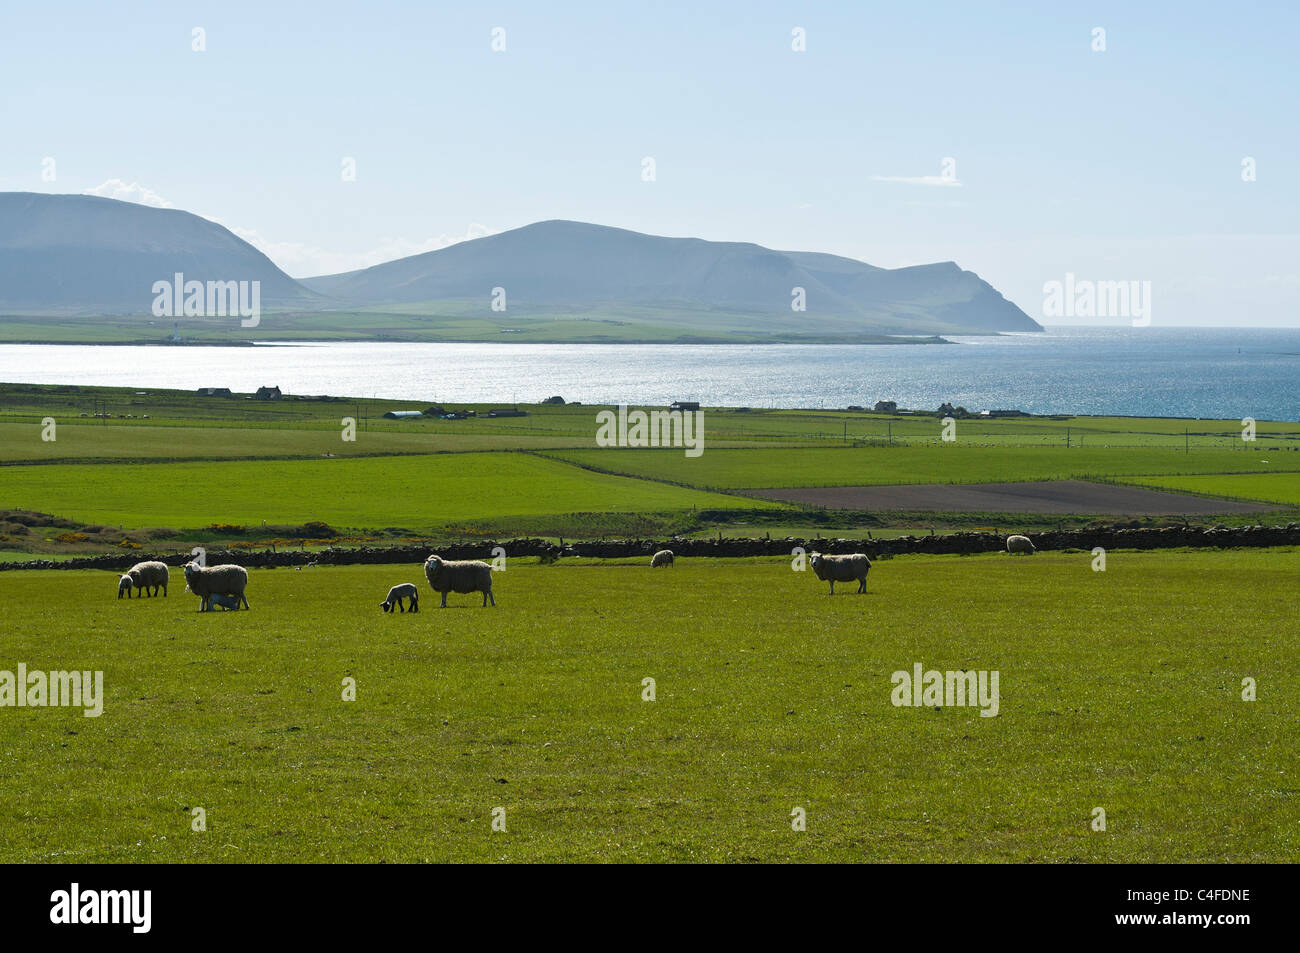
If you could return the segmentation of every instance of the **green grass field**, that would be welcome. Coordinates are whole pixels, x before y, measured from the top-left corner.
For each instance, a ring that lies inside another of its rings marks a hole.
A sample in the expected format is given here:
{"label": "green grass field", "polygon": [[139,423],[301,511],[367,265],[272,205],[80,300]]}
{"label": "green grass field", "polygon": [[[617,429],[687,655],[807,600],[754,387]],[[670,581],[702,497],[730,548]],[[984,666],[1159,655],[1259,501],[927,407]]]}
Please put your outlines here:
{"label": "green grass field", "polygon": [[1159,477],[1144,477],[1139,480],[1142,484],[1183,491],[1219,496],[1300,506],[1300,472],[1285,473],[1219,474],[1203,476]]}
{"label": "green grass field", "polygon": [[1192,454],[1165,448],[1126,448],[1002,447],[970,446],[959,442],[953,445],[845,448],[787,448],[715,449],[693,459],[671,450],[622,449],[546,451],[553,458],[624,475],[719,489],[934,483],[971,483],[1101,477],[1110,478],[1141,474],[1190,474],[1269,470],[1300,472],[1300,453],[1202,449]]}
{"label": "green grass field", "polygon": [[256,526],[262,523],[299,523],[323,519],[347,527],[407,527],[417,530],[455,520],[585,512],[654,512],[697,508],[773,509],[777,504],[598,473],[524,453],[465,453],[436,455],[326,460],[224,461],[206,463],[11,466],[3,468],[0,507],[38,509],[88,523],[191,528],[223,523]]}
{"label": "green grass field", "polygon": [[[898,558],[876,564],[867,595],[825,595],[825,585],[779,560],[682,560],[670,571],[634,564],[511,564],[495,577],[496,609],[459,595],[440,611],[415,565],[251,572],[249,612],[201,614],[175,575],[169,599],[118,601],[110,572],[0,572],[7,649],[1,668],[103,670],[106,701],[99,719],[72,709],[0,708],[0,861],[71,862],[540,860],[1291,862],[1300,848],[1300,749],[1292,742],[1300,705],[1293,593],[1300,551],[1111,553],[1105,573],[1091,571],[1091,553]],[[926,668],[999,671],[1000,714],[984,719],[975,708],[896,708],[890,703],[892,671]],[[376,606],[390,584],[420,580],[425,604],[418,615],[384,616]],[[1258,679],[1258,702],[1242,701],[1242,678]],[[191,831],[192,808],[205,808],[207,832]],[[807,810],[807,831],[791,830],[793,808]],[[1093,808],[1105,808],[1106,832],[1090,830]],[[356,701],[341,700],[343,678],[356,679]],[[496,807],[505,808],[506,832],[490,831]],[[642,701],[644,678],[656,679],[656,701]]]}

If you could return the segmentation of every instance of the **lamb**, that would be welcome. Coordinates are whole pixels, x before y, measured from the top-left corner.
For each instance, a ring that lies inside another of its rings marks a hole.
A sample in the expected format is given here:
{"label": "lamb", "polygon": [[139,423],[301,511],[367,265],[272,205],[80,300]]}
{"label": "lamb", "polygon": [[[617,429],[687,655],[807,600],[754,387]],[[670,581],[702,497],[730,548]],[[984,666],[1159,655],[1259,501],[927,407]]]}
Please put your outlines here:
{"label": "lamb", "polygon": [[456,561],[444,560],[436,555],[430,555],[424,566],[426,576],[432,589],[441,594],[441,607],[446,607],[447,592],[467,593],[478,591],[483,593],[483,607],[487,606],[489,602],[495,607],[495,601],[492,592],[492,569],[487,563],[480,561]]}
{"label": "lamb", "polygon": [[830,582],[830,594],[834,595],[834,585],[836,581],[846,582],[855,580],[859,582],[857,593],[866,593],[866,580],[872,564],[865,554],[859,553],[848,555],[825,555],[815,552],[810,555],[810,564],[817,577],[821,580]]}
{"label": "lamb", "polygon": [[1006,549],[1009,554],[1028,554],[1032,555],[1036,550],[1032,542],[1027,536],[1021,535],[1009,535],[1006,541]]}
{"label": "lamb", "polygon": [[169,581],[169,569],[165,563],[157,561],[148,561],[138,563],[130,568],[127,574],[131,577],[134,588],[149,591],[151,597],[156,595],[160,586],[165,598]]}
{"label": "lamb", "polygon": [[652,556],[651,567],[669,566],[670,567],[674,565],[674,553],[670,550],[662,550],[657,552]]}
{"label": "lamb", "polygon": [[240,598],[235,596],[230,596],[219,593],[212,593],[209,597],[210,603],[221,607],[223,611],[228,610],[233,610],[238,611],[240,606]]}
{"label": "lamb", "polygon": [[122,598],[124,593],[129,600],[132,597],[131,592],[133,584],[132,577],[128,574],[122,574],[119,579],[118,598]]}
{"label": "lamb", "polygon": [[380,605],[386,613],[391,612],[395,603],[401,612],[407,611],[403,605],[403,599],[410,599],[410,612],[418,612],[418,587],[414,584],[407,583],[394,586],[389,590],[386,600]]}
{"label": "lamb", "polygon": [[217,594],[235,597],[236,606],[241,602],[245,608],[250,608],[245,593],[248,578],[247,571],[241,566],[230,564],[211,567],[203,567],[194,562],[189,562],[184,570],[188,590],[202,598],[201,612],[211,611],[212,595]]}

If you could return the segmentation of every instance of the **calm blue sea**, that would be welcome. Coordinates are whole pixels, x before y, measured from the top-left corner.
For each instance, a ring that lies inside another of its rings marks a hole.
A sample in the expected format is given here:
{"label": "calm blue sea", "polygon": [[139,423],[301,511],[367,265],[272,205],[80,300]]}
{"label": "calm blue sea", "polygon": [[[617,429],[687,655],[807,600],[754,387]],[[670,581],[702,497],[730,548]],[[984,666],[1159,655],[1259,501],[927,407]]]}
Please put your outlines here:
{"label": "calm blue sea", "polygon": [[733,346],[337,343],[259,346],[254,348],[0,345],[0,381],[179,388],[218,386],[244,392],[272,384],[289,393],[404,398],[444,402],[536,401],[554,395],[587,403],[665,403],[680,399],[725,406],[834,408],[889,399],[904,407],[935,408],[947,400],[971,410],[1016,409],[1031,412],[1299,420],[1300,416],[1300,329],[1054,328],[1045,333],[954,339],[954,345],[839,346],[801,345]]}

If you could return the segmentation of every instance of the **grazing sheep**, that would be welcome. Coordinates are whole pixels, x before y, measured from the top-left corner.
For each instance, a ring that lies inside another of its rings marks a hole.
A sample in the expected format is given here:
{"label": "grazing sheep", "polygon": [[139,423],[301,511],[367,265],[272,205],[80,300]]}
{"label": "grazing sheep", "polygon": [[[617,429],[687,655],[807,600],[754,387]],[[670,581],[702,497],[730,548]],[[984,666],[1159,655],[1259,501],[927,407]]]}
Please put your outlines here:
{"label": "grazing sheep", "polygon": [[160,586],[165,598],[169,581],[169,570],[166,564],[158,561],[148,561],[139,563],[130,568],[127,574],[131,577],[134,588],[148,591],[151,597],[156,595]]}
{"label": "grazing sheep", "polygon": [[389,590],[386,600],[380,605],[386,613],[391,612],[395,603],[401,612],[407,611],[403,605],[403,599],[410,599],[410,612],[418,612],[418,590],[415,584],[406,583],[394,586]]}
{"label": "grazing sheep", "polygon": [[1006,541],[1006,549],[1009,554],[1033,554],[1036,550],[1031,540],[1027,537],[1023,535],[1010,535]]}
{"label": "grazing sheep", "polygon": [[674,553],[670,550],[662,550],[657,552],[652,556],[651,567],[669,566],[670,567],[674,565]]}
{"label": "grazing sheep", "polygon": [[447,592],[468,593],[478,591],[483,593],[483,606],[487,606],[489,602],[495,607],[495,601],[492,592],[492,569],[487,563],[480,561],[456,561],[444,560],[436,555],[430,555],[425,564],[425,573],[431,587],[436,592],[441,593],[441,607],[446,607]]}
{"label": "grazing sheep", "polygon": [[240,607],[240,597],[226,595],[219,593],[211,593],[208,598],[211,605],[220,606],[224,611],[229,610],[233,610],[238,611]]}
{"label": "grazing sheep", "polygon": [[847,582],[856,580],[860,583],[856,593],[866,593],[866,580],[872,564],[866,554],[836,555],[825,555],[815,552],[810,555],[810,564],[817,577],[821,580],[830,582],[830,594],[834,595],[834,585],[836,581]]}
{"label": "grazing sheep", "polygon": [[119,579],[118,598],[122,598],[124,593],[128,599],[132,598],[131,593],[133,585],[132,577],[128,574],[122,574]]}
{"label": "grazing sheep", "polygon": [[211,567],[202,567],[193,561],[185,566],[184,572],[187,584],[187,589],[202,598],[201,612],[211,611],[212,594],[217,594],[235,597],[237,603],[241,601],[245,608],[250,608],[245,593],[248,578],[247,571],[241,566],[230,564]]}

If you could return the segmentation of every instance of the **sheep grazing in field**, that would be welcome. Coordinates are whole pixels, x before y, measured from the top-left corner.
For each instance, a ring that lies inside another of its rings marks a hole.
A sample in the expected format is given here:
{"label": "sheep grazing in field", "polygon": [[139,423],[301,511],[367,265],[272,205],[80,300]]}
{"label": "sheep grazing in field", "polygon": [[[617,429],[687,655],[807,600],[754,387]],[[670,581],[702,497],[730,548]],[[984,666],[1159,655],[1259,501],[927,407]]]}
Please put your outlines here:
{"label": "sheep grazing in field", "polygon": [[872,564],[866,554],[836,555],[825,555],[815,552],[810,555],[810,564],[817,578],[830,583],[830,594],[834,595],[834,585],[836,581],[847,582],[855,580],[859,582],[857,593],[866,593],[866,580]]}
{"label": "sheep grazing in field", "polygon": [[487,563],[480,561],[458,561],[444,560],[435,554],[427,558],[424,568],[426,576],[432,589],[441,594],[441,607],[446,607],[447,592],[468,593],[478,591],[483,593],[483,606],[487,606],[490,600],[495,607],[495,601],[492,592],[492,569]]}
{"label": "sheep grazing in field", "polygon": [[208,598],[211,606],[220,606],[224,611],[229,610],[239,611],[241,601],[240,597],[226,595],[219,593],[211,593]]}
{"label": "sheep grazing in field", "polygon": [[185,567],[184,572],[187,584],[187,590],[202,598],[201,612],[211,611],[212,599],[213,594],[233,597],[237,606],[241,601],[244,608],[250,608],[245,593],[248,578],[247,571],[241,566],[230,564],[211,567],[202,567],[191,561]]}
{"label": "sheep grazing in field", "polygon": [[128,574],[122,574],[119,579],[118,593],[117,597],[120,599],[125,594],[128,599],[132,598],[131,593],[133,585],[132,577]]}
{"label": "sheep grazing in field", "polygon": [[657,552],[652,556],[651,567],[674,566],[674,553],[670,550],[662,550]]}
{"label": "sheep grazing in field", "polygon": [[1010,554],[1033,554],[1036,550],[1032,542],[1027,536],[1021,535],[1010,535],[1006,541],[1006,551]]}
{"label": "sheep grazing in field", "polygon": [[151,597],[157,595],[158,589],[162,589],[163,596],[166,597],[169,580],[169,570],[166,564],[158,561],[147,561],[138,563],[130,568],[127,574],[131,577],[134,588],[140,590],[148,591]]}
{"label": "sheep grazing in field", "polygon": [[414,584],[407,583],[394,586],[389,590],[386,600],[380,605],[386,613],[391,612],[395,603],[401,612],[406,611],[403,605],[403,599],[410,599],[410,612],[418,612],[418,587]]}

